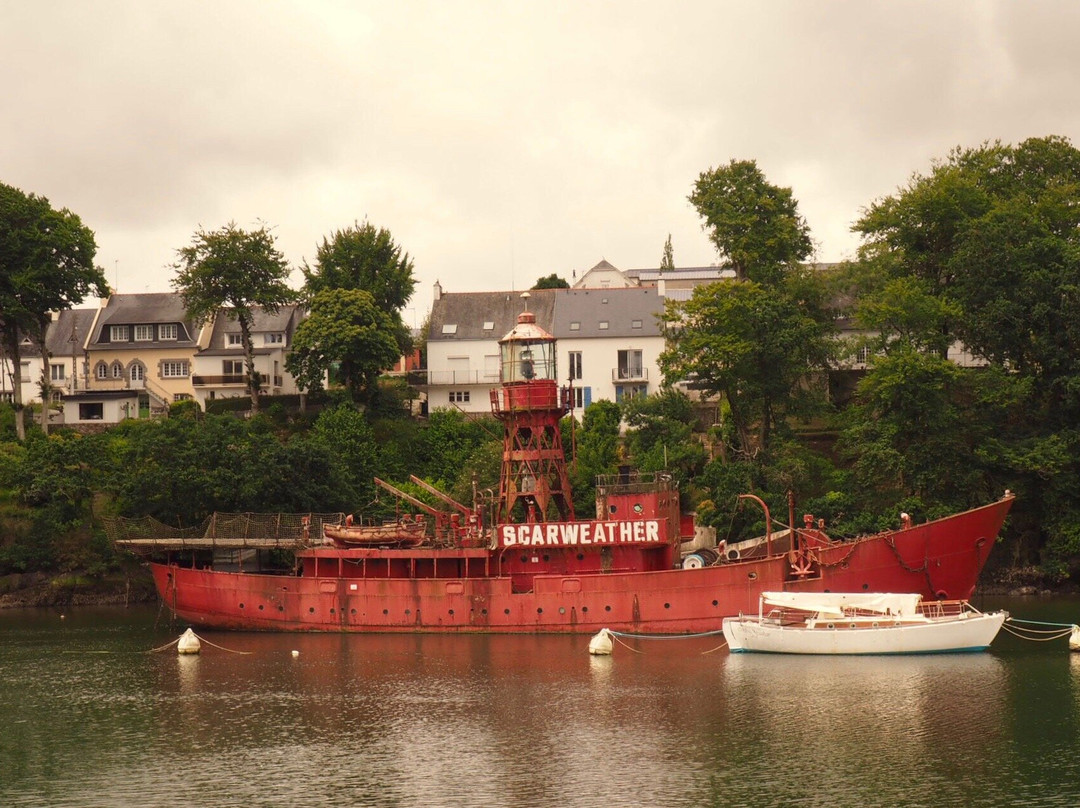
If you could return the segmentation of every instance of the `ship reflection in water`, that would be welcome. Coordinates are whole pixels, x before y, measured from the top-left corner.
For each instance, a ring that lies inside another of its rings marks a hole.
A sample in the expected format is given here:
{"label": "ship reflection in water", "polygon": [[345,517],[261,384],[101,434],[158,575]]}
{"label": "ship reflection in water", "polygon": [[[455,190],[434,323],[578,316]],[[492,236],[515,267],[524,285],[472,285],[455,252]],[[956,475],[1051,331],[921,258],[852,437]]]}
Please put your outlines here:
{"label": "ship reflection in water", "polygon": [[932,656],[833,658],[733,655],[717,650],[719,637],[618,644],[612,657],[591,657],[586,636],[482,635],[474,636],[203,633],[228,651],[206,646],[199,657],[142,653],[177,636],[180,630],[133,626],[80,626],[77,617],[43,627],[0,616],[0,772],[0,804],[8,806],[304,805],[464,806],[941,805],[1080,805],[1080,765],[1074,752],[1080,729],[1080,668],[1063,649],[1024,648],[1006,638],[989,653]]}

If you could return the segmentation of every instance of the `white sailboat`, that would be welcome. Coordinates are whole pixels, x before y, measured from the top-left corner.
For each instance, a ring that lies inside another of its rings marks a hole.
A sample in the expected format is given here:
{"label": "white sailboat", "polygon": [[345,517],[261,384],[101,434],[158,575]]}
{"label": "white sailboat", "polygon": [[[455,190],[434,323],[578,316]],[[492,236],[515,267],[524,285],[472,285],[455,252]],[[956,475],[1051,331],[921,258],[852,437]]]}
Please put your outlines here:
{"label": "white sailboat", "polygon": [[758,614],[723,619],[723,631],[731,651],[792,654],[909,654],[979,651],[987,649],[1009,615],[1004,611],[983,613],[966,601],[935,601],[924,603],[919,594],[867,593],[819,593],[765,592],[760,595]]}

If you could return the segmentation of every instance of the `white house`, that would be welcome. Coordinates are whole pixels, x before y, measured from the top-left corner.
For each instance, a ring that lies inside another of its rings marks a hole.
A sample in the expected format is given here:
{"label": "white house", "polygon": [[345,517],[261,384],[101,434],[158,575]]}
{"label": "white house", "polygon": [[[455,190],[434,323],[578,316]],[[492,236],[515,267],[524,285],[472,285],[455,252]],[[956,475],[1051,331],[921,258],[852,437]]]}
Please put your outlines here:
{"label": "white house", "polygon": [[427,333],[427,391],[429,408],[455,407],[467,412],[483,413],[490,412],[490,391],[499,385],[499,341],[514,327],[519,313],[526,307],[535,314],[537,324],[557,338],[557,371],[559,379],[574,388],[575,410],[601,399],[614,400],[655,391],[661,383],[657,363],[663,344],[656,317],[663,307],[656,290],[630,287],[534,290],[525,299],[520,292],[445,293],[438,286]]}

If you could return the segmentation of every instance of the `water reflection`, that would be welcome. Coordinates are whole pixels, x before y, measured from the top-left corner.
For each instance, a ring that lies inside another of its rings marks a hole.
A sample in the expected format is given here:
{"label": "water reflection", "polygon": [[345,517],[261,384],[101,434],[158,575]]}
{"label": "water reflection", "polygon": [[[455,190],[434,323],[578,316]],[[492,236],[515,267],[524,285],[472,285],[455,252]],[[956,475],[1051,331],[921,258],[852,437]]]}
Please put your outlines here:
{"label": "water reflection", "polygon": [[830,658],[712,654],[716,640],[619,644],[610,658],[587,654],[588,637],[210,634],[206,638],[230,650],[206,647],[200,657],[144,653],[180,633],[133,622],[61,626],[55,621],[16,631],[0,616],[0,806],[172,805],[177,792],[197,806],[274,805],[590,806],[807,805],[1080,805],[1080,764],[1073,763],[1080,725],[1080,654],[1066,660],[1063,649],[901,658]]}

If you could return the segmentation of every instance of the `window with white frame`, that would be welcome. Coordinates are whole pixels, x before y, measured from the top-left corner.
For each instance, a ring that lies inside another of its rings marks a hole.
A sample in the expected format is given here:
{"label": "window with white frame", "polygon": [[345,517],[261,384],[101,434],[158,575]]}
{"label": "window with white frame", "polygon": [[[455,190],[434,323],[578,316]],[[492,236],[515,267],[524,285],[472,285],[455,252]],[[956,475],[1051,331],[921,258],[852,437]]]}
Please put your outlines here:
{"label": "window with white frame", "polygon": [[145,367],[139,362],[134,362],[129,369],[129,377],[132,382],[145,381]]}
{"label": "window with white frame", "polygon": [[449,399],[451,403],[470,403],[470,391],[449,391]]}
{"label": "window with white frame", "polygon": [[126,325],[114,325],[109,328],[110,342],[125,342],[129,340],[129,327]]}
{"label": "window with white frame", "polygon": [[583,410],[591,404],[591,387],[573,387],[574,401],[574,408]]}
{"label": "window with white frame", "polygon": [[573,351],[568,353],[569,373],[569,379],[574,380],[580,380],[582,377],[582,352],[578,351]]}
{"label": "window with white frame", "polygon": [[609,327],[609,321],[601,320],[598,325],[599,330],[607,330]]}
{"label": "window with white frame", "polygon": [[633,319],[631,322],[631,329],[641,329],[643,326],[643,321],[640,319]]}
{"label": "window with white frame", "polygon": [[113,379],[122,379],[124,376],[124,371],[123,367],[120,362],[114,362],[111,367],[111,375]]}
{"label": "window with white frame", "polygon": [[50,364],[50,377],[51,381],[63,381],[65,378],[65,366],[62,364]]}
{"label": "window with white frame", "polygon": [[226,334],[226,342],[228,346],[242,346],[242,333],[231,332]]}
{"label": "window with white frame", "polygon": [[240,360],[223,360],[223,375],[243,375],[244,371],[244,362]]}
{"label": "window with white frame", "polygon": [[96,378],[100,380],[104,380],[108,378],[108,366],[102,362],[97,365],[95,369],[95,374]]}
{"label": "window with white frame", "polygon": [[174,402],[184,401],[192,399],[192,395],[185,393],[178,393],[173,396]]}
{"label": "window with white frame", "polygon": [[158,339],[165,341],[174,341],[178,339],[178,328],[177,324],[163,324],[158,326]]}
{"label": "window with white frame", "polygon": [[619,380],[634,379],[640,379],[644,378],[644,371],[641,350],[619,350],[617,354],[618,368],[617,372]]}
{"label": "window with white frame", "polygon": [[264,345],[278,345],[284,343],[284,333],[267,333],[264,338]]}
{"label": "window with white frame", "polygon": [[580,330],[581,325],[579,321],[571,321],[568,328],[572,331],[576,331]]}
{"label": "window with white frame", "polygon": [[153,325],[136,325],[134,328],[134,337],[136,341],[149,341],[153,339]]}
{"label": "window with white frame", "polygon": [[161,374],[163,378],[184,378],[188,376],[188,363],[184,361],[166,361],[161,363]]}

